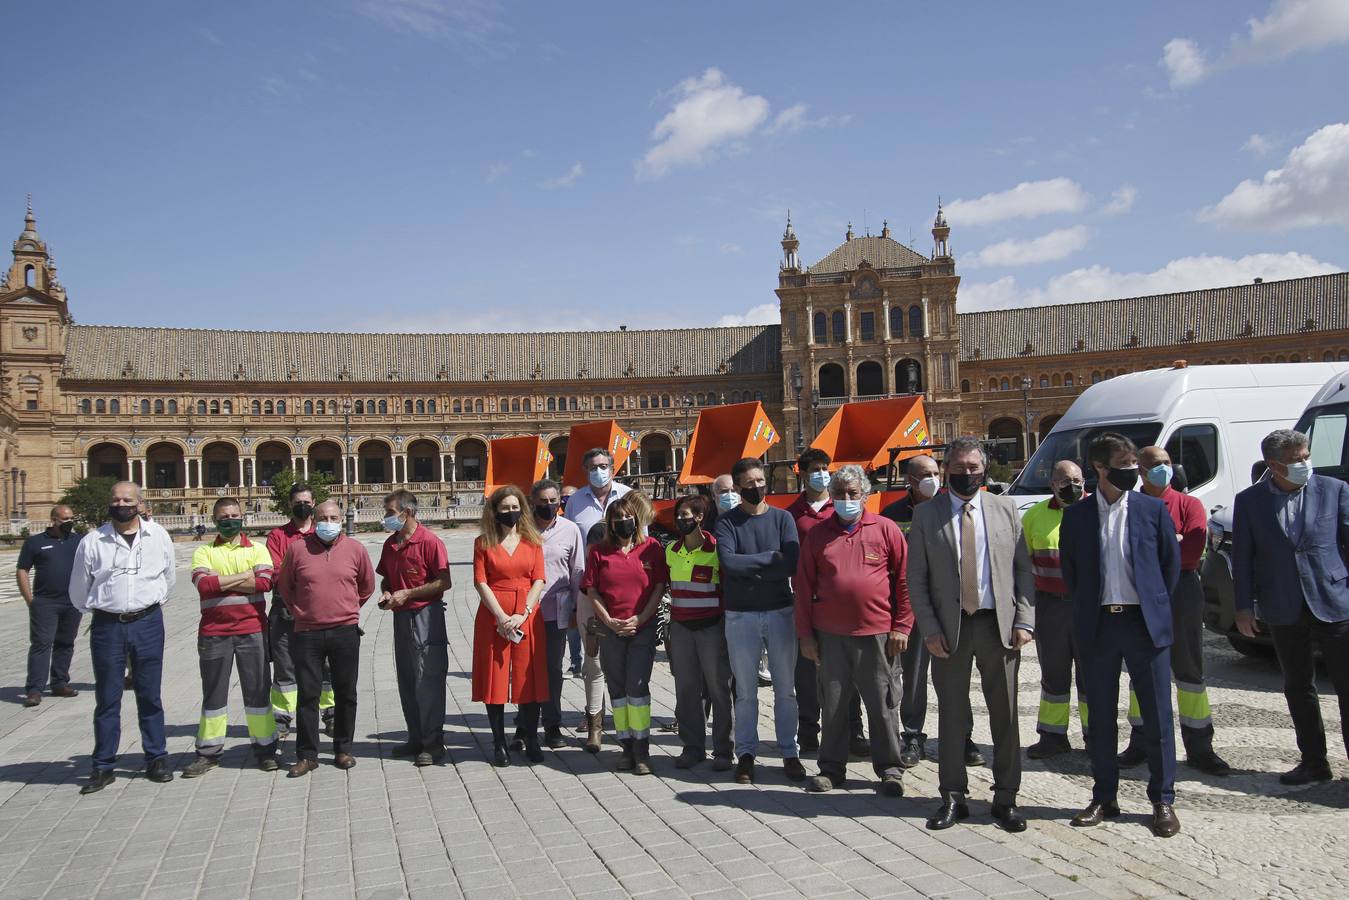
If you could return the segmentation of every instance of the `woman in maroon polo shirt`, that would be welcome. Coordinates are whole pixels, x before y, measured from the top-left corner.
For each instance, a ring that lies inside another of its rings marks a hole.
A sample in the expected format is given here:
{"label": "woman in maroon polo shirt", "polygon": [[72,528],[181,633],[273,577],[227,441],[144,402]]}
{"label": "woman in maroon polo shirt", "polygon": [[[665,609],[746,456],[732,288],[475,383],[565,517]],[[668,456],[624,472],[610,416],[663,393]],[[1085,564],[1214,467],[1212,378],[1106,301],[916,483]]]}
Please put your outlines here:
{"label": "woman in maroon polo shirt", "polygon": [[582,587],[603,629],[600,651],[601,666],[613,707],[615,731],[624,750],[616,769],[643,775],[650,774],[649,743],[651,716],[649,683],[656,650],[656,630],[654,620],[669,579],[663,545],[646,534],[650,506],[636,490],[614,502],[605,512],[605,538],[589,549]]}
{"label": "woman in maroon polo shirt", "polygon": [[509,765],[504,719],[504,705],[510,701],[519,704],[519,730],[530,762],[544,761],[537,734],[540,705],[550,697],[543,618],[536,615],[545,578],[542,543],[520,489],[512,484],[495,490],[485,505],[481,521],[481,532],[474,545],[474,583],[481,602],[475,619],[472,682],[472,700],[485,703],[493,736],[495,766]]}

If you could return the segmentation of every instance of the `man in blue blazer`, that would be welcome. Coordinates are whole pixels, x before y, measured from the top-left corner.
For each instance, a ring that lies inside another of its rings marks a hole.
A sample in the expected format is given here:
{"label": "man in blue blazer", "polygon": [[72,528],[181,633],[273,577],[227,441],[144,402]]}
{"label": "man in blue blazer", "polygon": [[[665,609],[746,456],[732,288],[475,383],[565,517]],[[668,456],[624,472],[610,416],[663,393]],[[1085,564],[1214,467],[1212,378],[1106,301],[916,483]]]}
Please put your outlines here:
{"label": "man in blue blazer", "polygon": [[1284,677],[1285,697],[1294,726],[1302,761],[1280,777],[1283,784],[1297,785],[1332,779],[1316,686],[1312,643],[1318,643],[1338,698],[1344,742],[1349,751],[1349,545],[1349,484],[1311,473],[1308,436],[1285,428],[1269,434],[1260,442],[1269,477],[1240,492],[1235,500],[1233,561],[1237,629],[1250,638],[1256,634],[1255,607],[1270,630]]}
{"label": "man in blue blazer", "polygon": [[1171,837],[1181,829],[1173,809],[1176,754],[1170,683],[1170,649],[1173,639],[1170,599],[1180,575],[1180,559],[1174,524],[1163,501],[1133,490],[1139,479],[1136,447],[1127,437],[1110,431],[1091,441],[1087,459],[1099,478],[1097,493],[1066,508],[1061,528],[1061,560],[1064,579],[1072,600],[1074,636],[1084,663],[1090,710],[1094,710],[1089,745],[1094,781],[1092,802],[1071,821],[1074,826],[1091,827],[1118,815],[1117,718],[1121,664],[1127,667],[1138,698],[1150,776],[1147,792],[1153,807],[1152,831],[1159,837]]}

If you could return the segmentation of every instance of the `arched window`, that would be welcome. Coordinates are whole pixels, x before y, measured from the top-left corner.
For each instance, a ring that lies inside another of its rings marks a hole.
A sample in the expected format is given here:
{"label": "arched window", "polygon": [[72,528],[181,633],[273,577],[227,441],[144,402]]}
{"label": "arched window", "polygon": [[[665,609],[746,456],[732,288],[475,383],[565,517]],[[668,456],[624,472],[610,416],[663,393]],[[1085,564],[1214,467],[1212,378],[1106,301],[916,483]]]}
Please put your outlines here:
{"label": "arched window", "polygon": [[812,343],[827,343],[826,326],[827,318],[824,312],[818,312],[813,315],[812,330]]}
{"label": "arched window", "polygon": [[575,396],[569,397],[569,410],[575,411],[579,409],[579,398]]}
{"label": "arched window", "polygon": [[1042,389],[1046,389],[1050,387],[1050,381],[1047,375],[1042,374],[1039,379],[1039,387]]}
{"label": "arched window", "polygon": [[1060,374],[1054,373],[1051,380],[1053,387],[1062,387],[1062,380]]}
{"label": "arched window", "polygon": [[1091,384],[1099,383],[1102,379],[1101,372],[1098,370],[1094,370],[1091,375]]}
{"label": "arched window", "polygon": [[903,338],[904,334],[904,310],[897,306],[890,308],[889,317],[891,337],[897,339]]}
{"label": "arched window", "polygon": [[522,401],[522,406],[523,412],[527,413],[531,412],[531,398],[524,398]]}
{"label": "arched window", "polygon": [[267,415],[274,415],[274,406],[273,401],[268,400],[264,404],[263,412]]}
{"label": "arched window", "polygon": [[95,406],[95,410],[97,414],[106,414],[107,410],[106,401],[102,399],[97,399]]}
{"label": "arched window", "polygon": [[223,413],[227,415],[232,415],[233,411],[232,401],[226,399],[223,403]]}
{"label": "arched window", "polygon": [[220,404],[218,400],[214,400],[210,402],[210,414],[215,415],[220,414]]}
{"label": "arched window", "polygon": [[405,399],[403,403],[403,410],[405,414],[412,414],[414,411],[414,405],[412,399]]}
{"label": "arched window", "polygon": [[380,415],[388,415],[388,400],[380,400],[378,403],[378,410]]}
{"label": "arched window", "polygon": [[518,413],[521,411],[520,402],[519,398],[511,398],[511,413]]}
{"label": "arched window", "polygon": [[660,403],[659,396],[653,394],[650,398],[650,408],[654,409],[659,408]]}
{"label": "arched window", "polygon": [[151,408],[150,402],[147,398],[140,401],[140,413],[144,415],[150,414]]}
{"label": "arched window", "polygon": [[120,399],[112,399],[109,404],[109,410],[110,414],[121,414]]}
{"label": "arched window", "polygon": [[314,405],[312,400],[306,400],[303,404],[303,411],[305,415],[312,415],[314,411]]}
{"label": "arched window", "polygon": [[669,408],[671,405],[671,399],[669,395],[662,395],[661,400],[661,404],[662,408]]}
{"label": "arched window", "polygon": [[1297,363],[1301,361],[1300,354],[1293,354],[1289,356],[1289,361],[1293,363]]}
{"label": "arched window", "polygon": [[843,311],[834,311],[831,316],[832,338],[834,343],[839,344],[844,343],[846,336],[846,320]]}
{"label": "arched window", "polygon": [[735,404],[741,402],[741,395],[738,390],[734,390],[729,394],[729,399],[730,403]]}
{"label": "arched window", "polygon": [[1000,380],[999,385],[999,390],[1005,391],[1010,389],[1009,379],[1005,377]]}
{"label": "arched window", "polygon": [[909,323],[909,334],[911,338],[920,338],[924,336],[924,322],[923,311],[921,305],[916,304],[911,306],[908,313]]}
{"label": "arched window", "polygon": [[816,381],[820,396],[824,398],[843,397],[846,393],[845,374],[843,368],[835,363],[827,363],[820,367]]}
{"label": "arched window", "polygon": [[998,383],[996,378],[989,378],[989,384],[988,389],[991,391],[996,391],[998,388]]}
{"label": "arched window", "polygon": [[154,400],[154,414],[163,414],[165,411],[165,402],[161,399]]}
{"label": "arched window", "polygon": [[613,410],[614,406],[614,400],[612,396],[606,396],[604,399],[604,410]]}
{"label": "arched window", "polygon": [[433,415],[436,411],[436,400],[432,399],[428,401],[428,413]]}
{"label": "arched window", "polygon": [[1064,386],[1068,387],[1072,387],[1074,385],[1074,381],[1072,373],[1064,373]]}
{"label": "arched window", "polygon": [[276,404],[276,414],[281,415],[285,415],[286,411],[286,401],[282,400],[278,400]]}
{"label": "arched window", "polygon": [[483,399],[478,399],[474,401],[474,412],[480,414],[485,411],[485,403]]}
{"label": "arched window", "polygon": [[753,399],[756,401],[762,402],[764,399],[764,395],[762,391],[755,391]]}
{"label": "arched window", "polygon": [[[556,412],[556,401],[554,397],[546,398],[545,408],[547,412]],[[643,402],[643,406],[645,406],[645,402]]]}
{"label": "arched window", "polygon": [[462,406],[461,401],[455,399],[452,403],[452,414],[462,414]]}
{"label": "arched window", "polygon": [[338,406],[336,400],[328,400],[328,413],[331,415],[336,415],[338,411]]}
{"label": "arched window", "polygon": [[[79,409],[82,414],[91,414],[93,410],[93,405],[90,399],[86,399],[80,400]],[[1331,355],[1327,353],[1327,359],[1334,359]]]}
{"label": "arched window", "polygon": [[1322,360],[1328,362],[1334,361],[1334,351],[1325,351],[1323,354]]}
{"label": "arched window", "polygon": [[356,400],[354,406],[354,413],[359,415],[364,413],[365,409],[365,405],[363,400]]}
{"label": "arched window", "polygon": [[967,379],[962,379],[961,384],[961,391],[964,393],[969,393],[971,390],[971,382]]}
{"label": "arched window", "polygon": [[645,395],[639,397],[639,409],[645,409],[649,408],[649,398]]}
{"label": "arched window", "polygon": [[[418,414],[424,414],[426,409],[425,402],[424,400],[417,400],[415,403],[415,412]],[[411,400],[406,404],[408,412],[413,412]]]}
{"label": "arched window", "polygon": [[257,416],[261,414],[262,408],[261,401],[254,399],[256,400],[251,401],[251,411],[252,415]]}

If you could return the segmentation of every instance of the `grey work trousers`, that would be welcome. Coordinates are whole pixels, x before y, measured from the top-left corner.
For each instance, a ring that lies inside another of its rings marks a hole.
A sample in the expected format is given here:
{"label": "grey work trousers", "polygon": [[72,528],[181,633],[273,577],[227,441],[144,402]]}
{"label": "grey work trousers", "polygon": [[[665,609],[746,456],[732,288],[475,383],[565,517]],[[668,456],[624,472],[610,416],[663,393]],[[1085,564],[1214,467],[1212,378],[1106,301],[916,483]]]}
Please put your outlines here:
{"label": "grey work trousers", "polygon": [[704,695],[710,699],[712,715],[712,756],[731,759],[734,751],[732,728],[731,674],[724,628],[719,615],[716,622],[701,628],[691,628],[677,621],[671,621],[667,646],[675,682],[676,702],[675,713],[679,736],[684,748],[706,752],[706,719],[703,703]]}
{"label": "grey work trousers", "polygon": [[845,778],[851,733],[850,698],[859,695],[866,711],[871,742],[871,762],[878,776],[902,776],[901,753],[896,716],[900,692],[900,676],[896,660],[886,654],[888,632],[879,635],[851,636],[817,633],[820,660],[817,668],[821,715],[821,729],[818,762],[820,773],[839,783]]}
{"label": "grey work trousers", "polygon": [[928,701],[928,683],[931,658],[916,628],[911,632],[909,644],[900,656],[899,661],[902,675],[899,719],[903,734],[907,738],[925,740],[927,736],[924,730]]}
{"label": "grey work trousers", "polygon": [[202,710],[195,750],[202,757],[217,757],[223,752],[228,721],[227,708],[232,669],[237,664],[248,730],[255,754],[260,757],[274,755],[276,748],[276,723],[273,717],[269,695],[271,685],[268,668],[266,637],[262,631],[253,634],[221,636],[198,636],[198,648],[203,694]]}
{"label": "grey work trousers", "polygon": [[1037,590],[1035,610],[1037,655],[1041,671],[1041,694],[1036,730],[1040,733],[1067,736],[1071,715],[1071,693],[1075,682],[1077,690],[1079,716],[1085,737],[1088,728],[1089,708],[1083,667],[1078,656],[1073,627],[1073,602],[1069,597]]}
{"label": "grey work trousers", "polygon": [[932,676],[938,699],[939,789],[943,800],[956,796],[963,799],[968,794],[968,773],[964,759],[965,739],[973,728],[970,697],[972,667],[978,665],[994,743],[993,781],[994,803],[1010,805],[1015,803],[1021,780],[1020,744],[1017,720],[1017,679],[1021,652],[1003,647],[996,613],[982,610],[973,616],[963,614],[958,640],[947,658],[933,658]]}
{"label": "grey work trousers", "polygon": [[434,752],[443,746],[443,730],[446,706],[446,682],[448,671],[448,653],[444,602],[437,601],[419,610],[394,610],[394,662],[401,705],[407,728],[409,743],[425,752]]}

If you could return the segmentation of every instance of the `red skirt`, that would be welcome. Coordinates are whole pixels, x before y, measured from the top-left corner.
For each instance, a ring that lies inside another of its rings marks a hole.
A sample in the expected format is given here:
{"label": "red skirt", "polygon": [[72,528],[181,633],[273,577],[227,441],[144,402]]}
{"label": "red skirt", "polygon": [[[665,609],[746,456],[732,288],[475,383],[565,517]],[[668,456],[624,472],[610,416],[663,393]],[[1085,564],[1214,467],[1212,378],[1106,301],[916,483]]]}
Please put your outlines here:
{"label": "red skirt", "polygon": [[[538,610],[526,620],[522,628],[525,637],[517,644],[504,638],[497,632],[495,618],[481,601],[475,620],[472,677],[472,701],[490,704],[547,702],[551,697],[547,667],[545,622]],[[492,587],[493,593],[506,615],[523,614],[528,590]]]}

